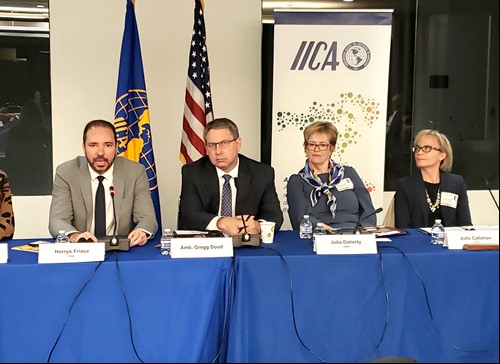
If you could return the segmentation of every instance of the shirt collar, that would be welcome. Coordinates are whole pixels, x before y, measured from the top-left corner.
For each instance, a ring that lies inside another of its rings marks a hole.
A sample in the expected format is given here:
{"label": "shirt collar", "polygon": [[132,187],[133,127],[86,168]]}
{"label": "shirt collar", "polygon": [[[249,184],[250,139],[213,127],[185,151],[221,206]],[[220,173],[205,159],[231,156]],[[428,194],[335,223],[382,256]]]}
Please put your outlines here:
{"label": "shirt collar", "polygon": [[217,174],[219,179],[222,178],[223,175],[228,174],[233,178],[233,179],[238,177],[239,165],[239,158],[238,156],[237,163],[233,169],[231,171],[227,172],[226,172],[221,169],[217,167],[216,168]]}
{"label": "shirt collar", "polygon": [[97,177],[101,175],[105,177],[106,180],[112,181],[113,174],[114,168],[114,162],[111,166],[105,173],[101,174],[97,173],[88,163],[89,173],[90,171],[91,180],[95,180]]}

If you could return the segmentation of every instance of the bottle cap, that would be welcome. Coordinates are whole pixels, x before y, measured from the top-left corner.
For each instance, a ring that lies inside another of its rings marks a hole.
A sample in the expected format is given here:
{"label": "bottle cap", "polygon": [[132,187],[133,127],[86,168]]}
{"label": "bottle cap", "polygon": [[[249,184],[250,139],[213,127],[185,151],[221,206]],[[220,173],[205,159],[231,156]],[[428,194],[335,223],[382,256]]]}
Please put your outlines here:
{"label": "bottle cap", "polygon": [[302,216],[305,218],[309,218],[309,215],[307,214]]}
{"label": "bottle cap", "polygon": [[323,223],[319,222],[317,223],[317,227],[323,227]]}
{"label": "bottle cap", "polygon": [[441,219],[435,219],[436,224],[437,223],[441,223]]}

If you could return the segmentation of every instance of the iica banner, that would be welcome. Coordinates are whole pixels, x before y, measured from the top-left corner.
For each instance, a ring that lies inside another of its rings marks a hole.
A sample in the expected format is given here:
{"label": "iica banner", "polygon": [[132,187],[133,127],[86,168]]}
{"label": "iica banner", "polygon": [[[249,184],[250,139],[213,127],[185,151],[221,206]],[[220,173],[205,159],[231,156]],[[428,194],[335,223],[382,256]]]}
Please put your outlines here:
{"label": "iica banner", "polygon": [[277,11],[275,17],[273,109],[272,164],[276,172],[276,184],[285,220],[282,230],[291,229],[286,198],[286,186],[289,176],[296,173],[304,166],[306,158],[303,146],[303,129],[313,121],[330,121],[335,125],[339,133],[336,149],[332,156],[335,162],[354,167],[370,192],[374,207],[383,206],[383,188],[386,116],[392,16],[392,11],[351,11],[321,11],[305,12]]}

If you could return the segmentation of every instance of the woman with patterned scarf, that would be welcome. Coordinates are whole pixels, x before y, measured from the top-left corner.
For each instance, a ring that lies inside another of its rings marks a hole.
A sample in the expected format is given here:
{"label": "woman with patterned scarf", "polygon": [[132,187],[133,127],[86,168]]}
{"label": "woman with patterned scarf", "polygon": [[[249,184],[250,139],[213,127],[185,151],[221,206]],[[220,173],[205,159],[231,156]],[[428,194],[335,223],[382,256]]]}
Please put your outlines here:
{"label": "woman with patterned scarf", "polygon": [[12,239],[14,232],[14,218],[12,204],[12,194],[6,173],[0,170],[0,240],[7,239]]}
{"label": "woman with patterned scarf", "polygon": [[298,230],[303,215],[308,214],[314,226],[319,222],[324,224],[325,229],[352,229],[358,225],[363,226],[376,225],[376,218],[370,194],[354,168],[336,163],[330,157],[335,150],[338,133],[336,127],[329,122],[317,121],[306,127],[304,131],[304,148],[307,158],[305,165],[298,173],[290,176],[287,186],[288,213],[293,229]]}

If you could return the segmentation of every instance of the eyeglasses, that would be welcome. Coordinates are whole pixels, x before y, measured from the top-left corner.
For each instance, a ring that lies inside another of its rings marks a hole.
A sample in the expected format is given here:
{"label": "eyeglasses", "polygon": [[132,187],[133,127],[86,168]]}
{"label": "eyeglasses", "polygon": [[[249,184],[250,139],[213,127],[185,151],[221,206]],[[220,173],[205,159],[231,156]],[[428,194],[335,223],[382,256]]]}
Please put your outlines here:
{"label": "eyeglasses", "polygon": [[412,149],[411,149],[413,153],[419,152],[421,149],[424,153],[428,153],[432,150],[442,151],[441,149],[437,148],[427,145],[421,147],[417,145],[417,146],[412,147]]}
{"label": "eyeglasses", "polygon": [[330,145],[331,144],[326,144],[306,143],[306,147],[311,151],[317,150],[316,149],[317,147],[319,151],[323,151],[327,150]]}
{"label": "eyeglasses", "polygon": [[222,149],[226,149],[229,148],[231,142],[232,142],[239,138],[235,138],[233,139],[228,141],[226,140],[216,143],[206,143],[206,148],[209,150],[216,150],[217,146]]}

